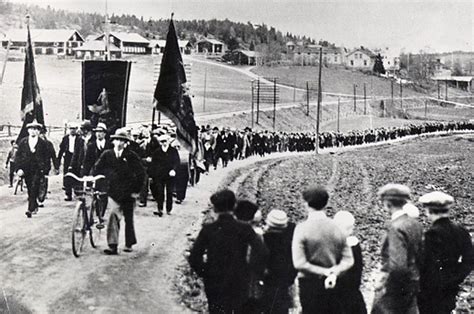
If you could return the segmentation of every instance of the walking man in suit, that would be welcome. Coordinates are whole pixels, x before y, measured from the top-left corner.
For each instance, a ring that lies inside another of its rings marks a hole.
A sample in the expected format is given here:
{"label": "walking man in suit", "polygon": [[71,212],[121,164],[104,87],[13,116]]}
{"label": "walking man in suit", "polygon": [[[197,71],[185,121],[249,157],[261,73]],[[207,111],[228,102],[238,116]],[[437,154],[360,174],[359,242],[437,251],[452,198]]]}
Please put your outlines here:
{"label": "walking man in suit", "polygon": [[107,229],[107,241],[109,248],[103,251],[108,255],[118,255],[118,241],[121,217],[124,217],[126,221],[125,226],[125,252],[131,252],[133,245],[137,243],[133,221],[133,215],[135,204],[135,200],[142,186],[145,174],[145,171],[140,159],[133,151],[125,148],[131,140],[125,129],[118,129],[111,138],[114,148],[103,152],[96,163],[92,171],[92,175],[105,174],[108,185],[108,200],[107,207],[110,214]]}
{"label": "walking man in suit", "polygon": [[39,136],[42,125],[34,121],[26,126],[29,136],[20,140],[17,154],[16,155],[16,160],[17,174],[20,176],[24,176],[28,192],[28,209],[24,214],[29,218],[31,218],[32,214],[37,212],[38,206],[39,185],[41,177],[45,175],[46,169],[46,162],[48,154],[48,150],[45,142]]}
{"label": "walking man in suit", "polygon": [[[60,147],[58,155],[59,164],[64,156],[63,171],[63,175],[64,175],[71,170],[71,163],[73,155],[80,145],[82,145],[80,137],[77,133],[78,127],[76,123],[69,123],[68,127],[69,129],[69,134],[63,137],[59,147]],[[66,201],[72,201],[72,192],[73,182],[67,177],[63,176],[63,186],[65,190],[66,197],[65,198]]]}
{"label": "walking man in suit", "polygon": [[378,194],[382,202],[384,208],[390,212],[391,218],[386,235],[383,241],[381,253],[382,257],[382,275],[379,282],[375,288],[375,294],[372,312],[374,314],[385,313],[418,313],[417,296],[419,290],[420,270],[420,266],[422,262],[422,249],[423,245],[422,241],[423,233],[421,224],[413,218],[409,217],[403,207],[410,198],[410,190],[407,186],[399,184],[387,184],[380,189]]}
{"label": "walking man in suit", "polygon": [[427,208],[427,216],[432,225],[425,233],[425,257],[421,273],[420,284],[421,288],[419,298],[420,314],[449,314],[456,307],[456,297],[459,291],[459,286],[472,270],[474,265],[474,253],[471,236],[467,230],[460,225],[455,223],[450,220],[450,211],[454,203],[454,198],[446,193],[436,191],[424,195],[418,200]]}
{"label": "walking man in suit", "polygon": [[152,188],[153,195],[157,203],[157,211],[152,212],[160,217],[163,215],[163,207],[165,200],[165,194],[166,196],[166,210],[167,214],[171,214],[173,203],[173,192],[176,173],[180,160],[178,152],[176,148],[170,146],[170,136],[167,134],[162,134],[158,139],[160,146],[154,150],[151,156],[151,163],[149,167],[149,172],[153,181]]}

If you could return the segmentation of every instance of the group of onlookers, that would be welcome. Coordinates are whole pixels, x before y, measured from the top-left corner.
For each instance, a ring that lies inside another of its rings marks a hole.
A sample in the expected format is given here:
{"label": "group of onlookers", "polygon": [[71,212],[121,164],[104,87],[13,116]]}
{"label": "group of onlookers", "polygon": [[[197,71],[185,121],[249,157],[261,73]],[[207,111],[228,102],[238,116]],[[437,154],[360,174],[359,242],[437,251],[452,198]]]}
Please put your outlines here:
{"label": "group of onlookers", "polygon": [[[190,267],[203,279],[210,313],[288,313],[293,306],[295,277],[297,281],[302,313],[367,313],[367,308],[360,289],[363,265],[363,252],[357,238],[353,233],[355,222],[354,216],[349,211],[339,211],[331,218],[324,212],[330,195],[321,187],[312,187],[303,192],[302,196],[307,205],[307,219],[296,226],[289,220],[285,211],[274,209],[269,212],[262,225],[262,215],[256,204],[245,200],[237,200],[233,192],[226,189],[214,193],[210,199],[216,216],[214,221],[204,224],[192,247],[189,258]],[[451,221],[450,212],[454,210],[455,203],[453,197],[443,192],[437,191],[425,194],[418,200],[426,209],[426,214],[431,225],[424,233],[417,208],[410,202],[411,192],[407,186],[399,184],[386,184],[378,193],[383,210],[389,213],[386,233],[382,241],[380,278],[376,285],[371,313],[450,313],[455,307],[459,286],[472,270],[474,263],[474,254],[470,234],[460,225]]]}

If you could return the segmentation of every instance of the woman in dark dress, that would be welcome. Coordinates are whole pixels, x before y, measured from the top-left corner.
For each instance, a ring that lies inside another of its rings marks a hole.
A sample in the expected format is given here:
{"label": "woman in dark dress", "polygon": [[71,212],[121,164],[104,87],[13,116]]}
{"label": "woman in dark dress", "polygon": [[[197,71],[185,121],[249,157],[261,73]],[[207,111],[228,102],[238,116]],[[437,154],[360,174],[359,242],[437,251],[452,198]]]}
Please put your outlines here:
{"label": "woman in dark dress", "polygon": [[338,211],[334,217],[334,220],[344,233],[346,235],[348,244],[352,249],[354,260],[354,265],[340,277],[337,279],[336,288],[341,290],[346,297],[342,300],[339,300],[343,303],[344,313],[353,314],[366,314],[367,312],[366,306],[360,288],[363,265],[363,261],[361,247],[358,239],[352,235],[355,221],[353,215],[347,211]]}

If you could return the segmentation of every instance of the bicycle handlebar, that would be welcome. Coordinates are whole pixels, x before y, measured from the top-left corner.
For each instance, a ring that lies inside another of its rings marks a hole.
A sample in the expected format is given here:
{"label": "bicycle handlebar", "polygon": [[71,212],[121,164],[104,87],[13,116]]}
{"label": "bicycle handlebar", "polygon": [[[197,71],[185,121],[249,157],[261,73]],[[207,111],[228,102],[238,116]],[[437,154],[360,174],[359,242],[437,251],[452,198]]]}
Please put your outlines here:
{"label": "bicycle handlebar", "polygon": [[94,183],[99,180],[101,179],[105,179],[105,176],[103,175],[89,176],[85,176],[81,178],[74,174],[74,173],[69,172],[64,175],[72,178],[80,182],[85,182],[85,183],[89,182],[93,182]]}

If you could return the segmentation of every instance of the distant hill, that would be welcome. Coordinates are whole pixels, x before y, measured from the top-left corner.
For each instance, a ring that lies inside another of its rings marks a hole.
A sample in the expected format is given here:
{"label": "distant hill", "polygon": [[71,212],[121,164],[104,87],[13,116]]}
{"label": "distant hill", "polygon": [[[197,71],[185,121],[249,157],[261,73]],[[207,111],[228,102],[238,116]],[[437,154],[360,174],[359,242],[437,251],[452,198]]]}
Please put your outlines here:
{"label": "distant hill", "polygon": [[[264,24],[255,25],[250,22],[244,23],[234,22],[227,19],[223,20],[211,19],[213,20],[176,20],[175,24],[178,35],[181,39],[187,39],[194,43],[202,37],[213,37],[224,42],[229,49],[243,48],[253,50],[256,46],[268,44],[277,45],[283,51],[287,41],[302,41],[315,44],[315,40],[305,36],[299,36],[288,33],[284,34],[273,27]],[[24,26],[24,17],[27,11],[31,14],[32,27],[49,29],[64,28],[75,28],[85,37],[89,35],[103,32],[104,15],[95,13],[73,12],[55,9],[49,6],[45,8],[37,6],[28,6],[24,4],[14,4],[6,0],[0,0],[0,31],[5,31],[11,28],[18,28]],[[111,14],[110,19],[114,24],[111,29],[118,31],[131,31],[136,32],[147,38],[165,38],[168,27],[169,20],[165,19],[154,20],[127,14],[117,15]],[[322,41],[323,44],[331,44],[326,41]]]}

